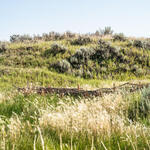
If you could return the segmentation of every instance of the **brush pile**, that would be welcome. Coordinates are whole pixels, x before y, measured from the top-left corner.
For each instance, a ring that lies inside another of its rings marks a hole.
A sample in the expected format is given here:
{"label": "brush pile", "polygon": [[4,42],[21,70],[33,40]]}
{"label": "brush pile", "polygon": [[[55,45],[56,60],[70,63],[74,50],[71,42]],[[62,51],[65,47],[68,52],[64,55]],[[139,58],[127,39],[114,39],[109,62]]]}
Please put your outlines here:
{"label": "brush pile", "polygon": [[138,83],[140,84],[130,83],[127,82],[127,83],[117,86],[114,85],[112,88],[100,88],[96,90],[84,90],[78,86],[78,88],[62,88],[46,87],[38,87],[30,86],[23,88],[18,88],[18,91],[23,93],[24,94],[38,93],[39,94],[59,94],[61,96],[69,95],[70,96],[81,96],[86,97],[93,96],[97,97],[98,96],[102,96],[106,94],[109,94],[124,91],[130,92],[134,92],[138,90],[140,90],[144,88],[148,88],[150,85],[150,83],[144,84]]}

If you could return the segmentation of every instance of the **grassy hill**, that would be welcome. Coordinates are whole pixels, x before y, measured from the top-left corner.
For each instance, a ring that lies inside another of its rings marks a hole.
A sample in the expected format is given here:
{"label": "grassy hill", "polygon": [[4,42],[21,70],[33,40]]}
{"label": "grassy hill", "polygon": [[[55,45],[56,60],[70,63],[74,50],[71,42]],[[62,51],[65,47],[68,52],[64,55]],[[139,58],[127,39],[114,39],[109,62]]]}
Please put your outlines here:
{"label": "grassy hill", "polygon": [[129,149],[138,150],[143,149],[147,150],[150,149],[150,87],[134,93],[123,91],[101,97],[84,98],[84,97],[77,98],[69,96],[62,96],[54,94],[49,94],[41,95],[34,93],[27,95],[18,92],[16,87],[35,86],[68,87],[75,87],[79,86],[84,89],[94,89],[102,87],[111,87],[127,82],[142,83],[146,83],[150,82],[150,39],[127,38],[122,34],[117,34],[110,36],[82,35],[68,33],[63,35],[51,33],[52,34],[32,37],[24,36],[11,36],[11,42],[1,42],[0,45],[0,135],[0,150],[7,150],[11,149],[18,150],[27,150],[31,149],[36,150],[52,149],[69,150],[79,150],[90,149],[95,150],[99,149],[110,150],[122,150]]}
{"label": "grassy hill", "polygon": [[149,66],[150,68],[150,47],[148,42],[147,47],[144,47],[140,40],[130,40],[126,38],[125,40],[117,39],[115,36],[109,39],[82,37],[78,37],[74,39],[67,39],[52,41],[38,41],[34,43],[33,42],[25,43],[9,43],[3,47],[1,45],[0,54],[0,65],[2,66],[16,68],[41,68],[44,70],[48,70],[52,72],[64,73],[73,76],[85,78],[96,79],[110,79],[125,80],[148,76],[150,75]]}

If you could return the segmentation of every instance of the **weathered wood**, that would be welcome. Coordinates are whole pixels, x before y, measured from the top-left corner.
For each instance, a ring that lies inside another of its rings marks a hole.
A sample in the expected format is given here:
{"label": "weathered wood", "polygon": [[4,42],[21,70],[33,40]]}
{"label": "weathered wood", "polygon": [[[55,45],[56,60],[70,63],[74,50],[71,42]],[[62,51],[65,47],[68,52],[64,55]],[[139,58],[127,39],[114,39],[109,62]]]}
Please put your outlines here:
{"label": "weathered wood", "polygon": [[32,87],[22,88],[18,88],[18,92],[19,91],[25,94],[36,93],[43,95],[44,94],[58,94],[62,96],[64,95],[77,96],[82,96],[86,97],[95,96],[95,97],[99,96],[103,96],[105,94],[109,94],[122,91],[124,89],[126,91],[130,92],[134,92],[141,89],[146,88],[150,86],[150,83],[146,84],[142,84],[127,83],[117,86],[114,85],[113,88],[102,88],[95,90],[84,90],[79,87],[79,85],[78,84],[78,88],[60,88],[44,87]]}

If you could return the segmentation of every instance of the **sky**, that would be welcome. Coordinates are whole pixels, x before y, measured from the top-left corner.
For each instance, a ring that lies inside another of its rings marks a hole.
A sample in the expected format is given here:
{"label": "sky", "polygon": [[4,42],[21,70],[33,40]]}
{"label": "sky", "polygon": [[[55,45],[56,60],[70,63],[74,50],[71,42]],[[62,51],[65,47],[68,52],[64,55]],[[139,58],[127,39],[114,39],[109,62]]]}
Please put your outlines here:
{"label": "sky", "polygon": [[0,40],[9,40],[9,37],[14,34],[28,34],[32,35],[37,34],[47,33],[51,31],[54,31],[62,33],[69,30],[70,31],[80,33],[90,33],[94,32],[100,28],[102,29],[106,26],[111,26],[115,33],[123,33],[127,36],[146,37],[150,37],[150,0],[0,0]]}

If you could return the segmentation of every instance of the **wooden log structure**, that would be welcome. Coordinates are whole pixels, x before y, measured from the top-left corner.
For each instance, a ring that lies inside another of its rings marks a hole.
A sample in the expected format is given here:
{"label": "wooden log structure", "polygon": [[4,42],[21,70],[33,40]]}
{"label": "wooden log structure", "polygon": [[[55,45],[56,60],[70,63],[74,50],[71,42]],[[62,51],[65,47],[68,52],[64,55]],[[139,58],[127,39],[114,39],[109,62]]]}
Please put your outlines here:
{"label": "wooden log structure", "polygon": [[150,83],[144,84],[125,83],[126,84],[124,84],[117,86],[114,85],[112,88],[100,88],[96,90],[84,90],[80,88],[79,88],[79,84],[78,87],[78,88],[62,88],[46,87],[37,87],[31,88],[33,87],[23,88],[18,88],[18,91],[24,93],[24,94],[37,93],[42,95],[45,94],[58,94],[62,96],[64,95],[77,96],[81,96],[86,97],[95,96],[95,97],[99,96],[103,96],[105,94],[109,94],[122,91],[123,90],[130,92],[134,92],[138,90],[142,90],[141,89],[150,87]]}

